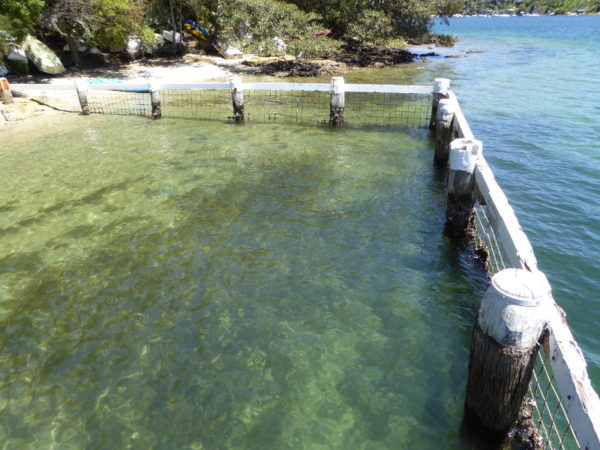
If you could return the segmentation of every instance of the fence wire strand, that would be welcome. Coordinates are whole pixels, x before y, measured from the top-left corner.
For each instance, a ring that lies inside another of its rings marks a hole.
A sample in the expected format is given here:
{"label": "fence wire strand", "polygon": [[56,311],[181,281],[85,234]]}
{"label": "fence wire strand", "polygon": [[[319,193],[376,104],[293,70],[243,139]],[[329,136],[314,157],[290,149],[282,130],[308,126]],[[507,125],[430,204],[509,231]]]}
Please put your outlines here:
{"label": "fence wire strand", "polygon": [[151,116],[151,107],[150,94],[146,92],[131,92],[103,90],[90,90],[88,93],[88,104],[91,113],[96,113],[120,115]]}
{"label": "fence wire strand", "polygon": [[562,401],[557,389],[549,362],[543,350],[539,350],[536,363],[528,391],[528,403],[532,408],[535,425],[543,437],[543,449],[577,449],[581,448],[568,414],[568,410]]}
{"label": "fence wire strand", "polygon": [[475,242],[475,247],[479,254],[485,255],[483,259],[485,267],[491,277],[498,272],[509,267],[506,262],[507,258],[493,228],[487,212],[486,206],[476,202],[474,209],[474,220]]}
{"label": "fence wire strand", "polygon": [[250,90],[244,92],[245,111],[246,121],[257,121],[264,122],[268,121],[291,122],[314,123],[326,123],[329,119],[329,94],[326,92],[311,92],[264,90]]}
{"label": "fence wire strand", "polygon": [[350,124],[389,125],[426,126],[430,121],[432,95],[414,94],[376,93],[361,93],[351,92],[345,94],[345,121]]}
{"label": "fence wire strand", "polygon": [[164,90],[160,92],[162,116],[169,118],[216,119],[227,120],[233,116],[231,104],[231,95],[229,91],[223,90]]}

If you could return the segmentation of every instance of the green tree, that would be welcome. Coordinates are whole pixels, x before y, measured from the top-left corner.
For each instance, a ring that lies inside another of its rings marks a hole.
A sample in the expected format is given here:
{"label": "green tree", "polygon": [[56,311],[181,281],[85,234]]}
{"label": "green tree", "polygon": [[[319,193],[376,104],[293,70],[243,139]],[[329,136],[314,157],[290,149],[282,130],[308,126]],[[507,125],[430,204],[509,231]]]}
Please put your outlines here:
{"label": "green tree", "polygon": [[4,20],[0,23],[0,29],[11,32],[11,35],[19,40],[25,37],[26,34],[31,31],[40,23],[42,16],[42,12],[46,5],[45,0],[2,0],[0,3],[0,15],[4,16]]}
{"label": "green tree", "polygon": [[[379,27],[392,37],[418,39],[428,35],[432,21],[432,16],[439,16],[446,17],[464,9],[464,0],[356,0],[352,1],[344,0],[289,0],[305,10],[315,11],[321,15],[325,24],[332,29],[338,37],[354,37],[364,41],[373,40],[373,26]],[[387,26],[391,22],[391,29]],[[362,33],[357,34],[362,29]]]}
{"label": "green tree", "polygon": [[145,22],[145,9],[146,3],[139,0],[48,0],[46,12],[46,25],[63,36],[69,46],[73,64],[79,65],[80,61],[78,47],[79,40],[91,45],[97,45],[103,47],[118,46],[124,44],[130,35],[136,35],[146,42],[150,43],[154,35]]}
{"label": "green tree", "polygon": [[331,49],[336,47],[336,42],[326,38],[316,38],[313,34],[322,28],[318,14],[304,12],[292,4],[274,0],[230,0],[217,2],[210,18],[219,31],[221,37],[235,45],[249,51],[261,54],[272,54],[278,51],[277,44],[273,38],[294,41],[293,51],[300,53],[304,50],[312,55],[326,52]]}

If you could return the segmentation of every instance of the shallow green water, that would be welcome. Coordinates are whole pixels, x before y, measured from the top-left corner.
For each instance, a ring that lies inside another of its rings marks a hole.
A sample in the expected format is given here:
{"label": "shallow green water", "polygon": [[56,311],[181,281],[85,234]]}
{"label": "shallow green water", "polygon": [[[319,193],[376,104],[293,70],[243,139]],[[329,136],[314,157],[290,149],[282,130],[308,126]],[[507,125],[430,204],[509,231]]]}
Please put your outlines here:
{"label": "shallow green water", "polygon": [[159,121],[111,116],[72,117],[55,132],[52,123],[22,136],[5,129],[0,167],[0,233],[2,240],[0,260],[0,439],[10,448],[377,448],[428,448],[465,446],[459,435],[471,327],[484,284],[480,272],[443,237],[444,188],[431,169],[432,151],[426,129],[406,133],[374,128],[333,130],[324,127],[275,124],[230,125],[222,123],[164,119]]}

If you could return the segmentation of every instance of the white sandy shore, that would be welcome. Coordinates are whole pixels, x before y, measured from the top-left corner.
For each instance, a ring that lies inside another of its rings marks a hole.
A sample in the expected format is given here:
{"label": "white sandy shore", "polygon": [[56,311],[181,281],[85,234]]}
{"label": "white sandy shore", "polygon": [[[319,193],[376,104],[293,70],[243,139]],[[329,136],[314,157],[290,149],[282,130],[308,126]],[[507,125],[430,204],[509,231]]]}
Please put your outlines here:
{"label": "white sandy shore", "polygon": [[76,78],[96,78],[119,79],[133,81],[144,81],[150,78],[161,81],[182,82],[199,82],[211,80],[224,80],[232,75],[227,69],[227,65],[240,64],[241,60],[230,61],[207,57],[192,57],[171,61],[137,61],[123,66],[86,70],[46,80],[53,84],[71,84]]}

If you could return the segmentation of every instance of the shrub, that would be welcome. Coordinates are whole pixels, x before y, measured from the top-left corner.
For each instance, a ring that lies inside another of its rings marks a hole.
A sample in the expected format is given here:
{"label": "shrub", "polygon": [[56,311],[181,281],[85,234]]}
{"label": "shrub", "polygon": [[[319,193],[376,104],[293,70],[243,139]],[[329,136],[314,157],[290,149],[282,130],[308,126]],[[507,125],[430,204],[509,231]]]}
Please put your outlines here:
{"label": "shrub", "polygon": [[232,0],[220,2],[213,17],[219,31],[219,35],[232,44],[244,50],[264,55],[279,53],[274,37],[290,41],[290,53],[302,51],[315,55],[331,51],[339,45],[324,37],[320,38],[313,37],[314,32],[322,29],[317,14],[304,12],[294,5],[275,0]]}
{"label": "shrub", "polygon": [[342,43],[339,41],[323,36],[320,37],[310,36],[305,38],[291,41],[288,46],[287,52],[295,56],[311,58],[322,57],[327,57],[338,51]]}
{"label": "shrub", "polygon": [[396,34],[390,17],[381,11],[367,9],[358,16],[357,20],[348,24],[346,35],[365,44],[381,44],[386,42]]}

